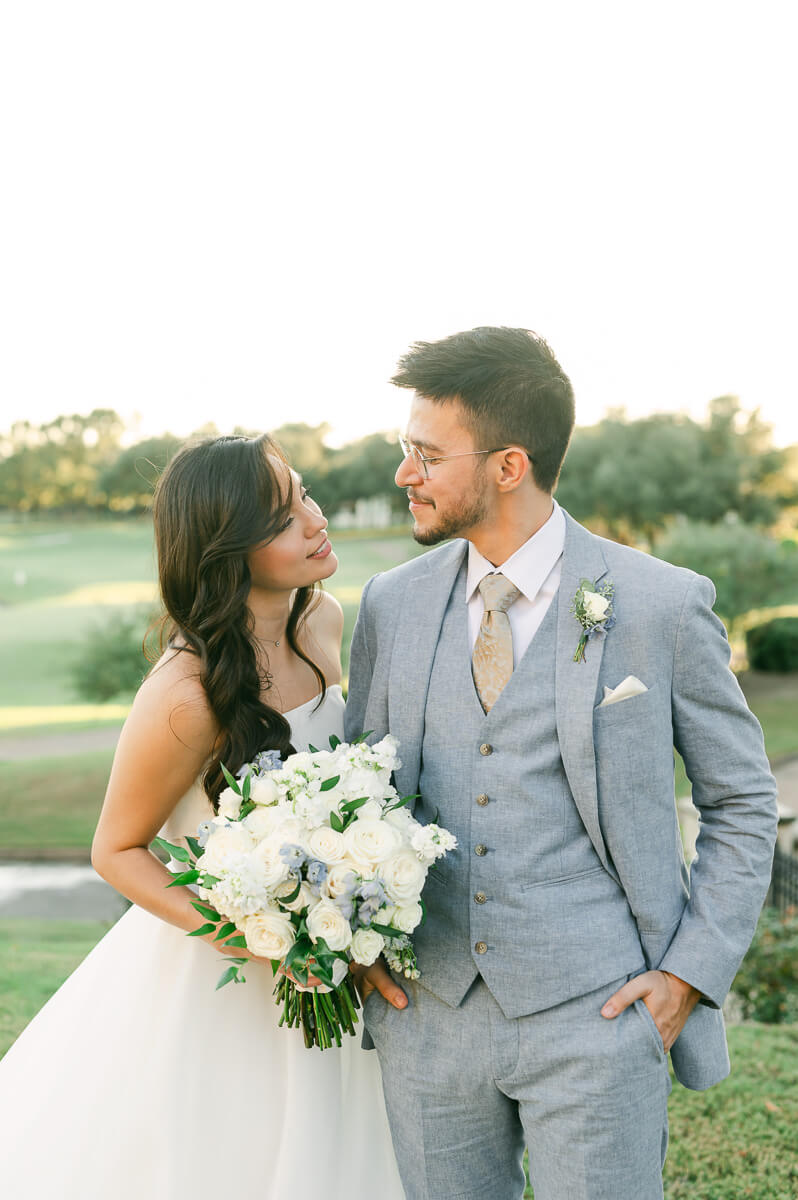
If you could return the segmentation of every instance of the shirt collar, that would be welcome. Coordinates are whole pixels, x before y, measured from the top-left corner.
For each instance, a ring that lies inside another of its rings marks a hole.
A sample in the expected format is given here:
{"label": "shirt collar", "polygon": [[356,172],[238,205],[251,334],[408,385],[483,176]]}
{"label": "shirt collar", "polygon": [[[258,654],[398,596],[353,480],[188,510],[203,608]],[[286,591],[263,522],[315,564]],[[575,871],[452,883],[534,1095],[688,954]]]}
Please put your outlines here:
{"label": "shirt collar", "polygon": [[491,572],[500,572],[517,587],[529,601],[534,601],[544,582],[563,553],[566,533],[566,524],[562,509],[554,499],[552,513],[545,523],[501,565],[495,567],[469,542],[466,588],[466,599],[470,601],[482,579]]}

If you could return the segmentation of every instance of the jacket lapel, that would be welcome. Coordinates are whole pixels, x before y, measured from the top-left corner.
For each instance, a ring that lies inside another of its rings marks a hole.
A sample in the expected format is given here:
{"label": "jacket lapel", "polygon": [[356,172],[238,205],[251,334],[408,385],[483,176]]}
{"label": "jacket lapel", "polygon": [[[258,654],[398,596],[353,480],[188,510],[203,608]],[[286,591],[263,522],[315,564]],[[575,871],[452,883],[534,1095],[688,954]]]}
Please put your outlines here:
{"label": "jacket lapel", "polygon": [[599,540],[566,514],[566,535],[559,592],[557,642],[555,670],[555,699],[557,728],[562,760],[575,802],[592,843],[604,866],[614,875],[599,824],[596,770],[593,734],[593,715],[605,638],[601,634],[588,641],[584,661],[577,663],[572,660],[583,629],[571,610],[571,602],[584,578],[597,584],[608,571]]}
{"label": "jacket lapel", "polygon": [[389,673],[389,729],[400,741],[399,755],[402,765],[395,773],[396,786],[401,795],[417,793],[424,728],[424,714],[432,667],[443,619],[452,589],[467,550],[467,543],[459,539],[431,558],[427,573],[409,584],[402,603]]}

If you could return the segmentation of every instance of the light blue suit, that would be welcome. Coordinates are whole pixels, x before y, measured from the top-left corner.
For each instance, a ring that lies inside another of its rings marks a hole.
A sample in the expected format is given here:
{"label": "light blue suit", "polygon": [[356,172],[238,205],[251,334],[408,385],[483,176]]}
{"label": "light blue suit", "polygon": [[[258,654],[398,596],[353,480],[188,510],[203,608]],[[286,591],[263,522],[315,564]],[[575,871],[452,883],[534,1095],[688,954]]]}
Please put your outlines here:
{"label": "light blue suit", "polygon": [[[556,1042],[555,1029],[579,1029],[579,1004],[593,1012],[626,976],[657,966],[690,982],[704,994],[670,1052],[675,1074],[688,1088],[707,1088],[727,1075],[729,1064],[720,1007],[750,941],[767,888],[776,829],[775,787],[758,727],[730,670],[726,632],[711,610],[715,592],[709,580],[590,534],[568,516],[559,595],[493,711],[483,717],[469,677],[462,568],[467,544],[458,540],[371,580],[364,591],[352,648],[346,733],[393,733],[401,742],[397,786],[402,794],[421,792],[419,819],[430,820],[434,806],[459,835],[459,851],[441,866],[445,887],[428,887],[429,921],[419,936],[421,986],[409,987],[410,1012],[390,1014],[380,997],[368,1001],[365,1020],[380,1053],[400,1166],[411,1198],[483,1195],[458,1175],[450,1149],[440,1156],[431,1142],[430,1092],[418,1091],[419,1126],[408,1096],[407,1065],[426,1028],[436,1028],[445,1055],[447,1022],[453,1031],[470,1005],[477,1023],[518,1021],[531,1048]],[[553,1178],[563,1178],[563,1194],[647,1200],[661,1184],[634,1185],[634,1166],[599,1168],[595,1150],[581,1184],[543,1165],[535,1182],[537,1200],[560,1194]],[[588,642],[585,662],[572,661],[582,629],[569,608],[581,580],[614,583],[615,627]],[[701,819],[696,860],[688,877],[675,820],[673,745],[683,757]],[[658,1055],[639,1067],[628,1060],[629,1074],[666,1079],[661,1043],[644,1005],[638,1004],[634,1030]],[[512,1085],[496,1083],[518,1106],[531,1148],[535,1093],[520,1086],[517,1062]],[[601,708],[604,685],[615,687],[629,674],[643,681],[647,692]],[[557,1139],[548,1109],[534,1118],[548,1136],[539,1159]],[[601,1017],[580,1051],[588,1064],[590,1046],[604,1033]],[[493,1196],[516,1195],[517,1170]],[[406,1155],[403,1140],[426,1140],[427,1166],[417,1144]],[[473,1102],[482,1121],[486,1107],[484,1087]],[[452,1112],[453,1127],[463,1132],[465,1109]],[[574,913],[585,914],[589,936],[574,924]],[[557,1100],[553,1059],[547,1078]],[[536,834],[532,814],[546,814]],[[608,1162],[618,1157],[617,1145],[605,1151]],[[515,1153],[506,1135],[501,1153]],[[591,1136],[576,1122],[586,1146]],[[486,741],[496,753],[479,754]]]}

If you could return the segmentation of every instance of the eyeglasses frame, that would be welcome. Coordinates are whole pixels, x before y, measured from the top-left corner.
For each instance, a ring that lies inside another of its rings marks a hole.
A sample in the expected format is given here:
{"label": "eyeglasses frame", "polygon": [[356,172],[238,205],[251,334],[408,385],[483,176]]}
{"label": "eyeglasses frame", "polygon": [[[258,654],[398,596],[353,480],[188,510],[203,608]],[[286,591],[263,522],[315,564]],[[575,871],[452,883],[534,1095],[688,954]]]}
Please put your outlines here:
{"label": "eyeglasses frame", "polygon": [[[400,435],[398,441],[404,458],[412,457],[413,461],[421,463],[424,477],[429,480],[429,466],[445,461],[459,457],[490,454],[509,449],[509,445],[490,449],[465,452],[442,456],[425,456],[417,446]],[[534,458],[525,450],[529,462],[534,463]]]}

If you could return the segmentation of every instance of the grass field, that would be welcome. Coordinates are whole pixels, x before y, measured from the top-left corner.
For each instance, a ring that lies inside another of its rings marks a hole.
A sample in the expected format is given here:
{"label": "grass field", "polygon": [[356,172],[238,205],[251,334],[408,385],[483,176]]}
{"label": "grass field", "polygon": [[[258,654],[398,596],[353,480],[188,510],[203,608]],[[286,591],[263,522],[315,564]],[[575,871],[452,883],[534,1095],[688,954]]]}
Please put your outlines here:
{"label": "grass field", "polygon": [[[793,1068],[798,1054],[798,1026],[745,1025],[729,1029],[733,1073],[729,1080],[705,1093],[689,1092],[675,1084],[669,1106],[671,1141],[665,1173],[667,1200],[794,1200],[798,1192],[798,1160],[795,1154],[795,1130],[798,1125],[798,1076]],[[20,918],[0,920],[0,977],[4,981],[0,1010],[0,1055],[4,1054],[12,1041],[109,927],[102,922],[47,921]]]}

